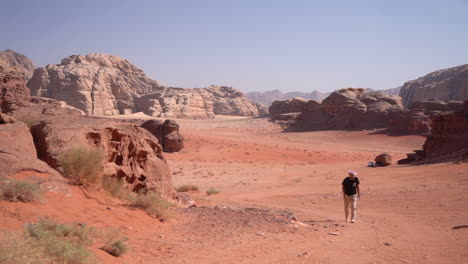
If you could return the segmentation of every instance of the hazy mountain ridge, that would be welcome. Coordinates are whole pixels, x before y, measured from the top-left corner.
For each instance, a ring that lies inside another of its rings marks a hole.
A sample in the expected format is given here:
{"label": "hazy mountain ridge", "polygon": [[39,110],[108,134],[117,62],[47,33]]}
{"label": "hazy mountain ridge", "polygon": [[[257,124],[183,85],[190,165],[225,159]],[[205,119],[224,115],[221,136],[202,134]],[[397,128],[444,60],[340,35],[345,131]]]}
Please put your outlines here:
{"label": "hazy mountain ridge", "polygon": [[280,100],[286,100],[291,99],[296,97],[300,97],[311,100],[320,101],[327,97],[331,93],[323,93],[316,90],[309,93],[307,92],[303,92],[297,91],[284,93],[277,89],[263,92],[249,92],[244,95],[249,99],[254,102],[260,103],[266,106],[270,106],[273,101]]}

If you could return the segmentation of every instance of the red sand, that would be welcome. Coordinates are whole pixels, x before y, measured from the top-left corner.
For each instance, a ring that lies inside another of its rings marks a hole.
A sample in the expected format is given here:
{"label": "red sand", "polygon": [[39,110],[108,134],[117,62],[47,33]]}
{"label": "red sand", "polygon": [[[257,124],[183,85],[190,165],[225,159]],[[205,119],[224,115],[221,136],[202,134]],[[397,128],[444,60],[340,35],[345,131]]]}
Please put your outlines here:
{"label": "red sand", "polygon": [[[111,226],[119,228],[129,237],[130,252],[120,258],[114,258],[97,249],[93,249],[105,263],[462,263],[468,262],[468,229],[451,230],[453,226],[468,224],[468,207],[466,190],[468,186],[468,163],[448,163],[418,166],[405,166],[393,165],[382,168],[368,168],[366,163],[382,152],[389,152],[396,161],[415,149],[421,149],[424,138],[417,136],[404,136],[396,137],[374,134],[370,131],[350,132],[337,131],[294,133],[283,133],[279,128],[263,119],[178,120],[182,133],[186,139],[186,147],[179,153],[165,154],[172,170],[174,186],[196,184],[202,191],[193,195],[198,204],[232,208],[250,207],[288,210],[307,226],[296,223],[281,226],[268,217],[262,220],[248,214],[227,211],[175,210],[170,221],[162,223],[146,215],[143,211],[131,209],[99,192],[91,192],[87,198],[79,188],[72,187],[72,197],[50,192],[43,203],[28,204],[0,202],[0,229],[20,229],[27,222],[36,221],[38,216],[48,216],[60,222],[81,222],[100,227]],[[361,182],[362,198],[359,203],[357,224],[344,222],[340,183],[350,168],[358,171]],[[220,194],[208,196],[204,193],[210,186],[220,190]]]}

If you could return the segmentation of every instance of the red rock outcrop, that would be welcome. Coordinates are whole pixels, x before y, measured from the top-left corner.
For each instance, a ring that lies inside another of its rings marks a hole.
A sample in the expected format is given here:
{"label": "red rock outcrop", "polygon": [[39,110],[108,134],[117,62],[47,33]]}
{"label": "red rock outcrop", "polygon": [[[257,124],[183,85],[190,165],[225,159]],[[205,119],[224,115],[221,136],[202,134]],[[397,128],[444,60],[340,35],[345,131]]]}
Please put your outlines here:
{"label": "red rock outcrop", "polygon": [[24,73],[18,69],[5,64],[5,63],[0,60],[0,111],[6,113],[11,113],[20,107],[28,104],[30,99],[30,92],[26,85],[24,78]]}
{"label": "red rock outcrop", "polygon": [[408,154],[408,158],[398,161],[399,164],[411,163],[412,162],[421,163],[430,162],[451,161],[468,160],[468,100],[465,100],[462,109],[449,113],[431,116],[431,133],[427,138],[423,146],[423,150],[419,150],[412,153]]}
{"label": "red rock outcrop", "polygon": [[388,166],[392,164],[392,157],[387,153],[382,153],[375,157],[375,164],[378,166]]}
{"label": "red rock outcrop", "polygon": [[442,114],[462,108],[463,104],[461,101],[452,101],[447,103],[437,100],[430,100],[426,101],[415,101],[409,109],[400,109],[388,113],[389,118],[387,127],[389,132],[394,133],[416,134],[426,136],[430,135],[431,123],[430,116]]}
{"label": "red rock outcrop", "polygon": [[69,116],[51,115],[31,128],[39,158],[58,170],[60,166],[59,155],[69,149],[76,147],[93,147],[101,150],[105,153],[104,174],[123,179],[128,189],[136,191],[143,188],[154,190],[167,199],[175,199],[175,193],[172,187],[170,174],[168,166],[162,154],[162,149],[157,140],[146,130],[137,126],[121,123],[111,120],[81,116]]}
{"label": "red rock outcrop", "polygon": [[37,158],[36,151],[32,136],[28,127],[23,123],[18,121],[14,118],[5,114],[0,114],[0,177],[6,177],[14,175],[16,173],[29,170],[39,172],[48,173],[59,178],[59,174],[45,163]]}
{"label": "red rock outcrop", "polygon": [[404,107],[409,107],[414,101],[422,101],[430,99],[436,99],[444,101],[456,100],[461,101],[468,99],[468,64],[436,71],[414,80],[406,82],[401,89],[399,94],[403,99]]}
{"label": "red rock outcrop", "polygon": [[319,130],[344,130],[367,129],[383,128],[387,126],[389,112],[398,110],[403,108],[400,97],[386,94],[382,92],[368,92],[363,88],[348,88],[333,92],[330,96],[323,100],[322,104],[312,101],[306,105],[306,109],[297,117],[296,121],[290,130],[308,131]]}
{"label": "red rock outcrop", "polygon": [[172,120],[165,120],[165,122],[158,120],[148,120],[141,125],[141,127],[147,130],[158,139],[160,144],[162,145],[165,152],[177,152],[181,150],[184,146],[184,140],[182,136],[179,132],[179,126],[176,121]]}

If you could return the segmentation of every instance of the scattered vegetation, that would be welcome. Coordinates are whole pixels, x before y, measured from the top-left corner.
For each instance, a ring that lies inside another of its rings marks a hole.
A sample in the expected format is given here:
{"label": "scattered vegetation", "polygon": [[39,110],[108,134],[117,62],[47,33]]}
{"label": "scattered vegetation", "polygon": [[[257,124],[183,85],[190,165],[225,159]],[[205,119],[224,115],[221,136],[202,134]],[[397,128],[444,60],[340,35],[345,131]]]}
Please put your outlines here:
{"label": "scattered vegetation", "polygon": [[18,233],[14,232],[6,231],[0,231],[0,263],[5,264],[15,264],[38,263],[52,263],[53,258],[47,255],[41,247],[37,241],[26,235],[22,235]]}
{"label": "scattered vegetation", "polygon": [[[146,189],[142,189],[137,193],[128,191],[123,189],[124,181],[108,175],[104,175],[102,182],[102,188],[108,192],[113,196],[121,200],[129,202],[131,206],[143,209],[149,214],[153,216],[162,221],[169,219],[170,215],[168,209],[174,205],[163,198],[157,193]],[[119,243],[115,243],[114,247],[117,248],[121,247],[120,242]],[[198,190],[198,187],[191,185],[190,188]]]}
{"label": "scattered vegetation", "polygon": [[163,198],[154,191],[146,191],[142,190],[134,196],[129,196],[131,197],[130,201],[132,206],[138,207],[146,210],[150,214],[154,216],[161,221],[167,220],[171,216],[167,210],[173,206],[170,202]]}
{"label": "scattered vegetation", "polygon": [[97,241],[103,244],[102,249],[110,254],[114,256],[122,256],[128,249],[126,242],[127,238],[122,236],[118,229],[111,228],[104,230],[97,230],[82,224],[61,224],[45,219],[39,219],[38,223],[26,225],[24,234],[12,232],[0,231],[0,263],[5,264],[40,263],[55,263],[74,264],[97,263],[97,259],[86,247]]}
{"label": "scattered vegetation", "polygon": [[118,257],[122,255],[128,251],[128,246],[126,242],[124,242],[128,239],[126,237],[122,237],[119,230],[114,228],[111,228],[107,230],[103,236],[103,243],[104,245],[101,249],[114,256]]}
{"label": "scattered vegetation", "polygon": [[206,191],[206,194],[209,195],[218,194],[220,191],[217,190],[212,187]]}
{"label": "scattered vegetation", "polygon": [[35,240],[35,244],[42,248],[43,252],[54,260],[53,262],[64,263],[94,263],[91,252],[85,248],[93,242],[91,236],[95,230],[86,226],[87,225],[73,224],[69,225],[65,224],[59,224],[46,219],[41,219],[35,224],[30,224],[26,226],[26,233],[27,239],[31,239]]}
{"label": "scattered vegetation", "polygon": [[24,181],[20,181],[13,179],[0,178],[0,199],[15,202],[19,201],[24,202],[35,201],[41,198],[43,192],[38,184],[26,182]]}
{"label": "scattered vegetation", "polygon": [[63,169],[65,176],[69,177],[75,184],[80,185],[91,185],[97,183],[101,176],[103,171],[104,153],[97,149],[81,147],[76,147],[65,151],[59,157],[59,162]]}
{"label": "scattered vegetation", "polygon": [[117,177],[113,177],[108,175],[104,175],[102,179],[101,185],[103,189],[107,191],[112,196],[120,199],[125,200],[124,197],[122,189],[124,183],[123,179],[118,179]]}
{"label": "scattered vegetation", "polygon": [[181,185],[181,186],[177,188],[177,192],[184,192],[195,191],[199,191],[199,187],[194,185]]}

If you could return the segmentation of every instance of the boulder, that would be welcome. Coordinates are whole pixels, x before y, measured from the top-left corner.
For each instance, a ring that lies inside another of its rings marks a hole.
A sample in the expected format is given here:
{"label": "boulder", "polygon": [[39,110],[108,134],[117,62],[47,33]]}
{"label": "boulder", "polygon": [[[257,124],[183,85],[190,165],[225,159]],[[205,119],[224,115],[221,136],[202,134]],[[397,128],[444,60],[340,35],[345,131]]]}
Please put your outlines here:
{"label": "boulder", "polygon": [[162,121],[156,120],[149,120],[142,123],[141,127],[147,130],[154,136],[158,139],[160,144],[162,145],[165,152],[176,152],[180,151],[183,147],[184,140],[182,136],[179,132],[179,126],[176,121],[172,120],[167,120],[163,123]]}
{"label": "boulder", "polygon": [[392,157],[387,153],[382,153],[375,157],[375,164],[378,166],[387,166],[392,164]]}
{"label": "boulder", "polygon": [[406,82],[401,89],[399,94],[403,99],[403,104],[407,107],[411,106],[412,103],[416,101],[424,101],[430,99],[436,99],[444,101],[456,100],[461,101],[468,99],[468,64],[464,64],[459,66],[436,71],[414,80]]}
{"label": "boulder", "polygon": [[368,129],[383,128],[387,126],[388,120],[388,113],[397,110],[403,109],[400,97],[393,95],[389,95],[382,92],[369,92],[362,88],[349,88],[336,91],[323,100],[321,104],[313,101],[309,101],[304,110],[298,117],[290,130],[308,131],[317,130],[345,130]]}
{"label": "boulder", "polygon": [[31,59],[30,59],[24,55],[21,54],[8,49],[4,51],[0,51],[0,61],[2,61],[6,64],[19,70],[19,71],[23,73],[23,78],[27,79],[31,78],[35,67]]}
{"label": "boulder", "polygon": [[10,66],[6,64],[0,60],[0,112],[8,113],[12,113],[20,107],[28,104],[30,99],[30,92],[26,85],[24,78],[24,73],[20,70],[16,68]]}
{"label": "boulder", "polygon": [[33,171],[51,174],[56,177],[60,177],[59,173],[53,169],[44,162],[38,159],[32,136],[28,127],[23,123],[18,121],[14,118],[5,114],[0,114],[0,177],[8,177],[22,171]]}
{"label": "boulder", "polygon": [[39,158],[55,168],[60,169],[60,161],[59,156],[67,150],[78,147],[93,148],[100,149],[105,155],[104,174],[124,180],[125,186],[130,190],[136,191],[145,188],[156,191],[167,199],[175,199],[175,193],[172,187],[169,168],[162,153],[162,149],[157,140],[146,130],[137,126],[107,119],[73,115],[68,116],[48,115],[40,123],[33,125],[31,129]]}

